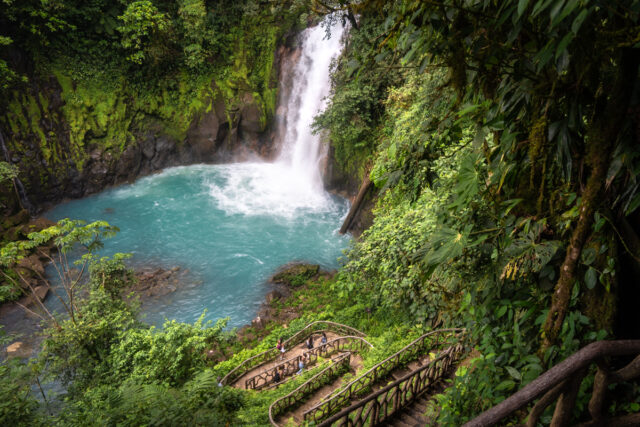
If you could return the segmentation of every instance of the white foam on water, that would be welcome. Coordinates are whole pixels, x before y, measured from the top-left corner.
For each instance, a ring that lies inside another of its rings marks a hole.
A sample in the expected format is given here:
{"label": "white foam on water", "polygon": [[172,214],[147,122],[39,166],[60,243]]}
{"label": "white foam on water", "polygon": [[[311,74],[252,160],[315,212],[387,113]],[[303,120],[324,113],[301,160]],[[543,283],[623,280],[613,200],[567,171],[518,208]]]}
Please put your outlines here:
{"label": "white foam on water", "polygon": [[332,59],[337,57],[343,48],[341,40],[344,29],[339,21],[331,27],[331,38],[325,39],[326,30],[321,24],[306,30],[301,34],[301,56],[293,70],[293,83],[289,94],[280,98],[278,103],[287,105],[288,114],[286,127],[279,132],[281,151],[274,163],[241,163],[219,166],[219,171],[224,179],[208,184],[210,196],[214,199],[216,206],[227,214],[260,215],[269,215],[291,218],[312,213],[334,211],[337,207],[323,187],[320,165],[326,153],[319,135],[313,135],[311,127],[314,116],[324,109],[330,89],[330,66]]}
{"label": "white foam on water", "polygon": [[209,193],[213,198],[217,208],[223,211],[228,215],[237,214],[250,215],[267,215],[291,218],[312,213],[320,213],[333,211],[338,208],[325,191],[317,191],[306,181],[298,178],[294,170],[275,163],[239,163],[219,166],[217,171],[219,175],[215,182],[208,183]]}

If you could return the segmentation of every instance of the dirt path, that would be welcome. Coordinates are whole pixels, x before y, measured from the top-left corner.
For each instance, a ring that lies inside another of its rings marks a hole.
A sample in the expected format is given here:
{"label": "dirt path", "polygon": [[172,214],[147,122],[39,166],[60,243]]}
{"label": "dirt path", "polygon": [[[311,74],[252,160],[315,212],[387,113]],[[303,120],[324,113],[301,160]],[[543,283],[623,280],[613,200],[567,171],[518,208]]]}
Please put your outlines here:
{"label": "dirt path", "polygon": [[[268,362],[253,369],[238,379],[233,385],[234,388],[245,389],[245,380],[254,376],[262,372],[272,368],[286,360],[302,355],[307,349],[305,343],[303,342],[290,349],[284,348],[287,350],[284,354],[283,359],[279,358],[273,361]],[[326,334],[328,341],[330,341],[341,336],[331,331],[327,331]],[[320,340],[321,336],[318,332],[313,334],[314,339],[314,343],[316,347],[320,345]],[[308,339],[308,335],[304,340]]]}

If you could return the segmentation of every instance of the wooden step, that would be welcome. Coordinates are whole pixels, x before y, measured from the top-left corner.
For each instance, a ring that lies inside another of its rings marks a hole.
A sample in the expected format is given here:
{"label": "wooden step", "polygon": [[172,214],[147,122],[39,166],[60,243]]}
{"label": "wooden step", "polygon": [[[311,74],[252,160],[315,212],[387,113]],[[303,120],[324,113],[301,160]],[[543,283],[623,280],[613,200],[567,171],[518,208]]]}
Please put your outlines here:
{"label": "wooden step", "polygon": [[411,406],[413,408],[423,414],[426,412],[427,408],[427,402],[420,399],[419,399],[415,401],[414,402]]}
{"label": "wooden step", "polygon": [[416,423],[412,422],[408,423],[399,418],[397,418],[391,421],[390,421],[388,425],[395,427],[414,427]]}
{"label": "wooden step", "polygon": [[397,369],[391,373],[392,377],[396,380],[398,380],[400,379],[411,372],[411,370],[410,369],[406,369],[400,368],[402,369]]}
{"label": "wooden step", "polygon": [[410,415],[413,418],[419,421],[420,422],[426,422],[426,417],[423,412],[419,410],[412,406],[411,406],[406,409],[406,413]]}
{"label": "wooden step", "polygon": [[415,426],[417,425],[424,426],[425,424],[426,419],[424,420],[415,417],[406,412],[402,412],[399,417],[400,420],[405,423],[411,426]]}
{"label": "wooden step", "polygon": [[423,394],[416,399],[414,400],[417,402],[426,405],[430,402],[431,398],[430,400],[428,396],[429,395]]}

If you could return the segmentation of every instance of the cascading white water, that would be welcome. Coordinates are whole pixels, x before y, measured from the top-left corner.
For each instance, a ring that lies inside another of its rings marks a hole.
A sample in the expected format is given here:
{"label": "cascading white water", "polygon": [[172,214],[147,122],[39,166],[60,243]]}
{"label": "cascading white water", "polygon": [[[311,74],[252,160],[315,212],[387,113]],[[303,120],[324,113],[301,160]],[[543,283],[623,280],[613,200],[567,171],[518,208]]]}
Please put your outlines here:
{"label": "cascading white water", "polygon": [[342,48],[341,40],[343,28],[338,21],[331,29],[331,38],[326,40],[326,30],[320,25],[307,29],[302,35],[301,57],[295,65],[293,85],[289,93],[281,97],[280,102],[288,104],[286,110],[290,117],[286,121],[279,161],[290,168],[295,176],[311,191],[318,191],[322,186],[320,171],[320,162],[324,154],[319,135],[314,135],[311,128],[314,116],[324,109],[330,86],[329,70],[332,59],[338,55]]}
{"label": "cascading white water", "polygon": [[274,163],[240,163],[221,169],[225,183],[210,183],[210,195],[216,200],[217,206],[230,214],[259,215],[274,215],[289,218],[311,212],[323,212],[336,209],[333,200],[323,189],[320,166],[324,153],[320,136],[312,133],[311,127],[314,116],[321,112],[330,89],[330,63],[342,50],[341,38],[344,30],[340,22],[335,22],[330,29],[331,37],[327,39],[324,25],[320,25],[307,29],[301,35],[300,57],[288,76],[291,82],[289,90],[282,90],[278,109],[286,112],[279,125],[277,134],[281,147],[280,154]]}

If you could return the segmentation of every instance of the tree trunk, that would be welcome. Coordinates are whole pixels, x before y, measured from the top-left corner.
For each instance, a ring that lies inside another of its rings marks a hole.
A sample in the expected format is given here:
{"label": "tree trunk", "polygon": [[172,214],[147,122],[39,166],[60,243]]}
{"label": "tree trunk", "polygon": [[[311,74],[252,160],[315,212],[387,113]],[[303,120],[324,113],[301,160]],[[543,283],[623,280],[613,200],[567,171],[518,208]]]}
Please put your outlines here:
{"label": "tree trunk", "polygon": [[363,203],[364,199],[372,185],[368,172],[366,172],[362,183],[358,193],[339,231],[340,234],[344,234],[349,231],[354,220]]}
{"label": "tree trunk", "polygon": [[594,215],[596,211],[619,131],[624,121],[637,76],[639,57],[630,49],[624,49],[621,54],[615,81],[608,100],[602,100],[603,107],[596,106],[593,122],[586,136],[587,146],[587,156],[586,161],[591,170],[581,201],[578,221],[571,237],[564,261],[560,270],[560,275],[552,296],[551,306],[543,328],[543,337],[542,350],[545,350],[556,342],[568,309],[571,292],[575,279],[575,272],[582,249],[592,229]]}

